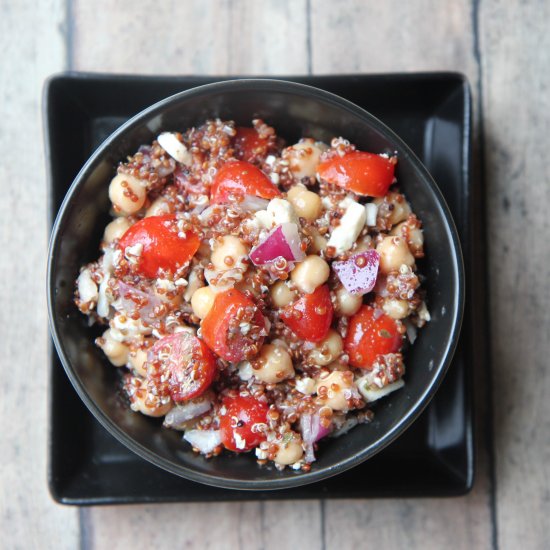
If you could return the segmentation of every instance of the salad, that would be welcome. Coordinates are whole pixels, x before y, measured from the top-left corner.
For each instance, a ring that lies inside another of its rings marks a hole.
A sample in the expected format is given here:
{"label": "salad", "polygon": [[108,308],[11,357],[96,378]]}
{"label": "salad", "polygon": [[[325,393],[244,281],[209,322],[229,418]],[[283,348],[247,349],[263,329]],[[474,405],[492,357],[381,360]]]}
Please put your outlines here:
{"label": "salad", "polygon": [[334,137],[329,145],[306,136],[289,147],[268,124],[256,118],[248,128],[216,118],[182,132],[165,132],[119,164],[108,189],[113,218],[105,228],[98,259],[82,267],[76,282],[75,303],[82,313],[105,329],[96,342],[112,365],[121,368],[121,384],[132,410],[153,417],[162,417],[164,427],[180,431],[194,450],[210,458],[226,450],[234,453],[253,452],[261,465],[270,462],[280,469],[310,470],[321,439],[340,435],[373,418],[371,403],[404,386],[404,348],[415,341],[417,329],[430,320],[415,262],[424,255],[422,226],[395,179],[396,156],[387,152],[361,151],[342,137]]}

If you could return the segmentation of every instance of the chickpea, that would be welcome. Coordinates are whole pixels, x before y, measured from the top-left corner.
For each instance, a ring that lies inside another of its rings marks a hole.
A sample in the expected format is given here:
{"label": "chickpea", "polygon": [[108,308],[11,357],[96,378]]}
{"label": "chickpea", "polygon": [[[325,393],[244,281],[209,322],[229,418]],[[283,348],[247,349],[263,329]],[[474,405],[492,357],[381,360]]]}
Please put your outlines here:
{"label": "chickpea", "polygon": [[317,254],[326,249],[328,240],[315,229],[311,229],[311,242],[307,251],[312,254]]}
{"label": "chickpea", "polygon": [[406,300],[389,298],[384,301],[383,305],[383,309],[386,314],[394,319],[402,319],[408,316],[409,312],[409,305]]}
{"label": "chickpea", "polygon": [[320,391],[325,395],[324,397],[318,396],[323,400],[325,405],[336,411],[344,411],[348,410],[348,403],[346,397],[346,390],[351,390],[353,386],[353,372],[349,371],[332,371],[326,378],[318,380],[316,391],[319,395],[320,388],[326,388]]}
{"label": "chickpea", "polygon": [[124,365],[128,362],[129,349],[126,345],[113,338],[110,329],[107,329],[102,336],[103,341],[100,346],[102,350],[113,365],[119,367]]}
{"label": "chickpea", "polygon": [[321,215],[322,207],[321,199],[318,194],[308,190],[304,185],[298,184],[290,189],[287,194],[287,197],[289,201],[293,206],[297,216],[304,218],[309,221],[314,221]]}
{"label": "chickpea", "polygon": [[281,308],[293,302],[297,297],[297,293],[293,290],[290,289],[287,283],[282,281],[277,281],[270,289],[270,293],[272,302],[275,307]]}
{"label": "chickpea", "polygon": [[363,302],[362,296],[349,293],[343,286],[336,291],[336,307],[337,311],[340,315],[347,316],[352,316],[360,309]]}
{"label": "chickpea", "polygon": [[271,383],[276,383],[294,376],[294,370],[291,357],[287,350],[282,347],[276,346],[272,344],[267,344],[262,347],[258,360],[253,365],[253,372],[255,377],[262,382]]}
{"label": "chickpea", "polygon": [[109,244],[116,240],[121,238],[131,225],[126,217],[121,216],[121,217],[116,218],[112,221],[106,226],[104,231],[103,240],[105,244]]}
{"label": "chickpea", "polygon": [[233,268],[246,268],[246,263],[242,262],[248,255],[248,250],[239,237],[228,235],[217,240],[215,244],[211,257],[211,261],[217,271],[224,271]]}
{"label": "chickpea", "polygon": [[354,254],[358,253],[365,252],[373,248],[372,239],[373,238],[369,235],[365,235],[367,236],[360,237],[356,242],[355,248],[353,250]]}
{"label": "chickpea", "polygon": [[402,194],[393,192],[388,194],[385,198],[378,198],[373,201],[378,207],[385,201],[388,205],[392,205],[393,207],[387,219],[393,225],[397,224],[407,219],[407,218],[411,212],[411,207]]}
{"label": "chickpea", "polygon": [[303,450],[300,437],[296,434],[293,433],[291,440],[278,443],[279,448],[274,459],[275,463],[282,465],[289,465],[293,464],[301,459],[303,455]]}
{"label": "chickpea", "polygon": [[417,257],[421,256],[423,251],[423,245],[424,241],[423,232],[419,226],[420,224],[416,219],[416,223],[410,223],[407,221],[401,223],[391,229],[390,235],[400,236],[405,239],[413,255]]}
{"label": "chickpea", "polygon": [[330,274],[330,268],[326,261],[316,255],[309,255],[291,271],[291,280],[300,291],[309,294],[313,293],[315,289],[327,281]]}
{"label": "chickpea", "polygon": [[308,358],[315,364],[323,366],[328,365],[337,359],[342,354],[343,348],[343,342],[342,338],[338,332],[332,329],[330,329],[328,334],[310,353]]}
{"label": "chickpea", "polygon": [[387,274],[400,268],[400,266],[404,264],[410,267],[414,265],[415,261],[404,239],[397,236],[390,236],[384,238],[382,242],[377,246],[377,250],[380,255],[380,270],[383,274]]}
{"label": "chickpea", "polygon": [[167,199],[163,197],[159,197],[146,209],[145,217],[160,216],[170,214],[172,210],[171,206]]}
{"label": "chickpea", "polygon": [[305,177],[315,178],[317,166],[322,152],[328,148],[324,143],[316,142],[311,138],[306,138],[287,149],[290,167],[296,179],[301,179]]}
{"label": "chickpea", "polygon": [[126,214],[134,214],[142,208],[146,200],[147,192],[144,182],[128,174],[118,174],[112,180],[109,186],[109,197],[116,212],[120,212]]}
{"label": "chickpea", "polygon": [[200,275],[200,270],[195,266],[191,271],[188,277],[188,283],[185,289],[183,297],[186,302],[190,302],[192,297],[196,290],[204,286],[204,283]]}
{"label": "chickpea", "polygon": [[145,381],[139,377],[134,376],[129,386],[132,389],[129,393],[130,405],[132,410],[148,416],[155,417],[165,416],[172,408],[173,404],[169,397],[160,397],[149,392]]}
{"label": "chickpea", "polygon": [[205,318],[212,307],[216,296],[216,294],[210,286],[206,286],[200,288],[196,290],[192,296],[191,300],[191,304],[194,314],[201,319]]}
{"label": "chickpea", "polygon": [[128,361],[128,366],[134,370],[137,374],[145,378],[147,374],[146,366],[148,347],[141,347],[129,352]]}

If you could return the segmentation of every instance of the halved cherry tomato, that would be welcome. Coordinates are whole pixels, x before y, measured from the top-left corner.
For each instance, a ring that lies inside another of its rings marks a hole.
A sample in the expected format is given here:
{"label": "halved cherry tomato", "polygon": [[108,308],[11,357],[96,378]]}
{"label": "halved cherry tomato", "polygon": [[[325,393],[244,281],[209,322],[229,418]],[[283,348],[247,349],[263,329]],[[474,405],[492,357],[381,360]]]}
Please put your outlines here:
{"label": "halved cherry tomato", "polygon": [[368,305],[364,305],[350,320],[347,335],[344,342],[344,348],[350,359],[350,364],[357,368],[371,369],[378,356],[399,351],[401,347],[403,338],[399,332],[397,323],[394,319]]}
{"label": "halved cherry tomato", "polygon": [[214,352],[227,361],[236,362],[255,356],[261,347],[266,334],[265,327],[265,319],[255,303],[243,293],[235,289],[231,289],[217,294],[213,306],[201,323],[201,331],[203,339]]}
{"label": "halved cherry tomato", "polygon": [[246,452],[258,446],[266,438],[264,433],[259,430],[261,424],[267,424],[267,419],[268,405],[264,402],[258,400],[251,396],[225,397],[222,402],[222,408],[223,414],[220,414],[220,426],[222,442],[227,449],[237,452]]}
{"label": "halved cherry tomato", "polygon": [[395,159],[387,158],[371,153],[359,151],[352,151],[341,157],[337,156],[327,161],[321,163],[318,167],[318,174],[323,180],[361,195],[376,197],[384,197],[394,180]]}
{"label": "halved cherry tomato", "polygon": [[148,357],[149,366],[148,371],[148,378],[157,386],[159,391],[163,393],[162,385],[167,390],[174,402],[181,402],[201,395],[209,388],[217,371],[216,359],[214,355],[202,340],[188,332],[179,332],[163,338],[155,343],[149,352]]}
{"label": "halved cherry tomato", "polygon": [[231,197],[251,195],[266,199],[278,197],[282,194],[278,189],[260,169],[248,162],[237,160],[225,163],[218,171],[214,179],[211,189],[211,204],[231,202]]}
{"label": "halved cherry tomato", "polygon": [[296,301],[284,307],[281,318],[286,325],[299,337],[305,340],[313,342],[319,342],[325,338],[330,328],[333,316],[333,307],[328,286],[322,285],[316,289],[313,293],[304,295]]}
{"label": "halved cherry tomato", "polygon": [[248,162],[254,162],[258,157],[266,154],[268,142],[266,138],[261,138],[255,128],[245,127],[236,127],[235,146],[235,156],[240,160]]}
{"label": "halved cherry tomato", "polygon": [[124,253],[126,248],[136,245],[142,245],[140,252],[136,255],[137,261],[137,271],[146,277],[153,278],[157,276],[159,269],[173,272],[191,259],[200,246],[200,239],[197,234],[189,230],[185,232],[185,236],[179,236],[176,216],[171,215],[147,217],[139,221],[129,228],[119,241],[118,246]]}

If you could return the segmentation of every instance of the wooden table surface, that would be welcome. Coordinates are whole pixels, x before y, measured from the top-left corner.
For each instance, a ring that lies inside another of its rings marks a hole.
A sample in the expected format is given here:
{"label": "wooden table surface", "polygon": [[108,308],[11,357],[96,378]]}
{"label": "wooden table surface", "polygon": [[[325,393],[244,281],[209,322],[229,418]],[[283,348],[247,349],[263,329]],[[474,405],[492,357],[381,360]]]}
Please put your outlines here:
{"label": "wooden table surface", "polygon": [[[549,548],[547,529],[550,506],[549,464],[550,382],[547,366],[550,355],[550,232],[549,228],[550,180],[547,166],[550,104],[550,2],[498,0],[411,1],[309,0],[160,1],[100,0],[0,0],[0,38],[0,184],[1,278],[0,323],[2,335],[0,414],[0,548],[110,548],[298,548],[302,549],[395,548]],[[151,74],[317,74],[444,70],[462,71],[469,78],[474,96],[477,159],[487,187],[488,249],[492,376],[476,373],[479,453],[476,485],[469,496],[450,499],[307,501],[122,506],[78,509],[56,505],[47,493],[46,474],[48,340],[44,290],[47,237],[45,172],[40,111],[42,83],[48,75],[66,69]]]}

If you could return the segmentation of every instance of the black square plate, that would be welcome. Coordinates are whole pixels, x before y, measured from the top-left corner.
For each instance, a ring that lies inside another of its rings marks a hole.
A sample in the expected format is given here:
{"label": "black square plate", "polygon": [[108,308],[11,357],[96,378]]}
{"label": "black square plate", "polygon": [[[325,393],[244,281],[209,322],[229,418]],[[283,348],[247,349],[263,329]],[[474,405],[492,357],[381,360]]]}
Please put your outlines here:
{"label": "black square plate", "polygon": [[[362,465],[330,479],[298,488],[277,491],[255,492],[220,489],[191,482],[168,473],[144,461],[113,438],[91,415],[75,393],[52,347],[51,355],[49,477],[50,490],[55,500],[67,504],[104,504],[146,502],[359,497],[448,496],[465,494],[472,487],[474,471],[472,372],[481,367],[482,355],[474,351],[474,336],[485,330],[482,303],[477,300],[474,309],[472,295],[483,296],[484,267],[476,260],[476,243],[483,242],[483,235],[473,234],[480,231],[481,204],[475,200],[470,171],[471,139],[471,100],[468,84],[460,74],[433,73],[285,78],[325,89],[348,99],[374,114],[400,135],[422,160],[437,182],[449,205],[460,235],[468,277],[467,309],[459,346],[445,380],[428,408],[409,430],[390,446]],[[46,84],[44,104],[49,172],[50,217],[52,222],[70,183],[94,149],[115,129],[133,115],[156,101],[183,90],[222,79],[214,77],[143,77],[68,73],[52,77]]]}

